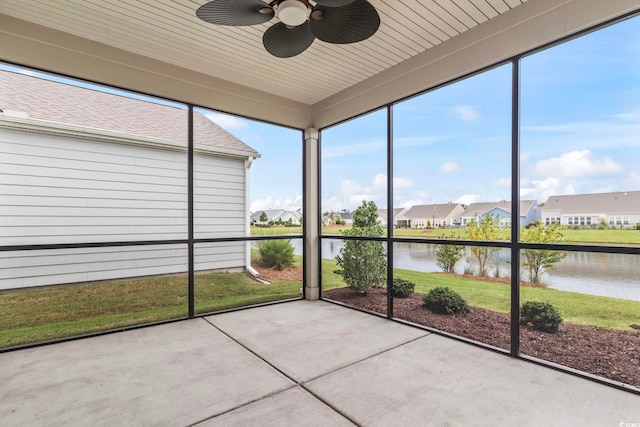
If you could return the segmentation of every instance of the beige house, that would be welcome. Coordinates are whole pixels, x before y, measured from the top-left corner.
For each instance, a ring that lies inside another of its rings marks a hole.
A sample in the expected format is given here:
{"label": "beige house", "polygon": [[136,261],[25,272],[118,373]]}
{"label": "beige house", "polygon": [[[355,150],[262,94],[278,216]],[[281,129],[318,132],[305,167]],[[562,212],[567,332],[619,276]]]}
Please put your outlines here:
{"label": "beige house", "polygon": [[557,223],[568,226],[578,226],[589,227],[604,223],[609,226],[624,227],[635,227],[640,221],[640,191],[631,191],[627,192],[618,192],[572,195],[559,195],[549,197],[542,209],[542,221],[546,224]]}
{"label": "beige house", "polygon": [[442,227],[458,225],[458,220],[464,209],[461,204],[448,203],[446,204],[416,205],[407,210],[405,213],[398,218],[398,227],[418,228],[435,227]]}

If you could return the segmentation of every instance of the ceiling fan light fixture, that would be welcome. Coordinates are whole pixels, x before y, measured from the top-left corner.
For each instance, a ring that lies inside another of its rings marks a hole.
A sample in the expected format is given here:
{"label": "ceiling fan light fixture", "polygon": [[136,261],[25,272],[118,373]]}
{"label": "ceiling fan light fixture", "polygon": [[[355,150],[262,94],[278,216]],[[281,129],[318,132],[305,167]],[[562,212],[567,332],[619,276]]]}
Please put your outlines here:
{"label": "ceiling fan light fixture", "polygon": [[278,17],[282,23],[290,27],[295,27],[303,24],[307,19],[308,9],[305,4],[297,0],[283,0],[278,6]]}

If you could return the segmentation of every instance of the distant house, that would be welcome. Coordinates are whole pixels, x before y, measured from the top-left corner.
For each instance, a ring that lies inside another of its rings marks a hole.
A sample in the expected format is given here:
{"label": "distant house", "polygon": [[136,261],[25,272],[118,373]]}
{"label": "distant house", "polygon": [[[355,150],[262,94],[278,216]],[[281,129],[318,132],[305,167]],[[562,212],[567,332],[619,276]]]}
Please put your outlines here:
{"label": "distant house", "polygon": [[344,221],[344,223],[349,225],[353,224],[353,219],[354,211],[343,210],[338,213],[338,214],[340,218]]}
{"label": "distant house", "polygon": [[453,226],[458,224],[458,219],[464,210],[463,206],[458,203],[448,203],[446,204],[416,205],[412,207],[397,217],[397,226],[411,228],[440,227]]}
{"label": "distant house", "polygon": [[[285,210],[283,209],[274,209],[270,210],[263,210],[257,211],[251,215],[250,219],[252,224],[265,225],[272,221],[274,223],[278,223],[280,222],[285,224],[290,222],[291,224],[298,225],[300,224],[301,216],[299,212]],[[265,220],[261,220],[262,217]]]}
{"label": "distant house", "polygon": [[595,226],[602,222],[609,226],[626,227],[626,226],[635,227],[640,221],[640,191],[631,191],[627,192],[618,192],[572,195],[558,195],[549,197],[542,208],[542,219],[545,224],[557,223],[568,226]]}
{"label": "distant house", "polygon": [[[497,217],[499,222],[500,227],[511,227],[511,201],[491,202],[473,203],[467,206],[460,218],[461,225],[465,226],[472,220],[480,221],[489,215]],[[536,200],[522,200],[519,207],[520,211],[520,225],[526,225],[530,223],[541,219],[541,210]]]}
{"label": "distant house", "polygon": [[[0,70],[0,181],[2,185],[0,243],[7,245],[179,240],[188,238],[187,214],[188,208],[187,167],[188,113],[185,109]],[[187,270],[187,245],[155,245],[26,251],[0,254],[0,288],[14,288],[182,272]],[[247,191],[249,166],[260,154],[199,113],[194,113],[194,229],[196,237],[209,238],[246,235],[249,226]],[[251,260],[245,242],[201,244],[195,253],[196,270],[243,270]]]}
{"label": "distant house", "polygon": [[[393,228],[398,227],[398,218],[402,216],[407,210],[406,208],[394,208],[392,212],[393,224]],[[388,209],[378,209],[378,220],[381,225],[385,228],[387,227],[387,219],[388,221],[387,215]]]}

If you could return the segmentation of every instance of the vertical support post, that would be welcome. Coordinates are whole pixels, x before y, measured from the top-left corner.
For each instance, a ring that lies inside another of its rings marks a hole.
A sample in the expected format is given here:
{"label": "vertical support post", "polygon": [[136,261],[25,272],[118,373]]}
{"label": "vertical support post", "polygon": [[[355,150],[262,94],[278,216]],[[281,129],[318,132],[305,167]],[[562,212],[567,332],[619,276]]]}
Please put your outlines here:
{"label": "vertical support post", "polygon": [[191,318],[195,316],[195,281],[194,270],[195,266],[194,257],[194,171],[194,158],[193,105],[188,105],[188,150],[187,154],[188,164],[187,174],[188,188],[188,278],[188,317]]}
{"label": "vertical support post", "polygon": [[393,175],[393,104],[387,107],[387,221],[387,231],[386,235],[387,255],[387,318],[393,318],[393,309],[394,305],[393,292],[393,240]]}
{"label": "vertical support post", "polygon": [[[319,215],[320,207],[319,149],[319,131],[314,128],[307,128],[304,132],[304,161],[303,170],[304,176],[303,180],[304,190],[304,218],[303,222],[304,254],[304,299],[309,300],[318,300],[320,296],[320,268],[321,264],[320,243],[320,219]],[[315,194],[318,197],[310,197]]]}
{"label": "vertical support post", "polygon": [[519,103],[520,99],[520,58],[515,58],[512,62],[512,151],[512,179],[511,183],[512,189],[511,195],[512,201],[511,228],[511,347],[511,355],[515,357],[519,355],[520,339],[520,326],[519,322],[520,312],[520,228],[519,220],[520,216],[520,144],[519,131],[520,107]]}

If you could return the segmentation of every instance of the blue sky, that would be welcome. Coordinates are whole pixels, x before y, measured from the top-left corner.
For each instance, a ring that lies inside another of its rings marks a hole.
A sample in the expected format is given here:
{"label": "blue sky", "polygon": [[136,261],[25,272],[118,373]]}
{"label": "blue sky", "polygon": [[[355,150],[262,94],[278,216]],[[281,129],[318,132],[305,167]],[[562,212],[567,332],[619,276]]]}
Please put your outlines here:
{"label": "blue sky", "polygon": [[[636,18],[524,58],[521,64],[521,198],[544,202],[551,195],[640,190],[640,89],[640,18]],[[511,177],[511,65],[506,65],[398,104],[394,108],[394,207],[408,207],[418,204],[509,200]],[[362,200],[373,200],[380,206],[386,206],[386,111],[380,110],[325,130],[322,137],[322,211],[356,208]],[[251,187],[252,208],[300,208],[299,161],[300,149],[297,132],[219,114],[214,120],[263,154],[254,164]]]}
{"label": "blue sky", "polygon": [[[524,58],[521,63],[521,197],[544,202],[550,195],[640,190],[640,24],[640,18],[635,18]],[[510,199],[511,153],[511,65],[505,65],[397,104],[394,108],[394,207],[453,202],[467,203]],[[322,131],[322,211],[356,208],[363,200],[373,200],[381,207],[386,206],[386,111],[380,110]],[[251,166],[250,198],[252,211],[279,208],[294,210],[302,207],[302,132],[214,112],[204,112],[208,117],[262,154]]]}

